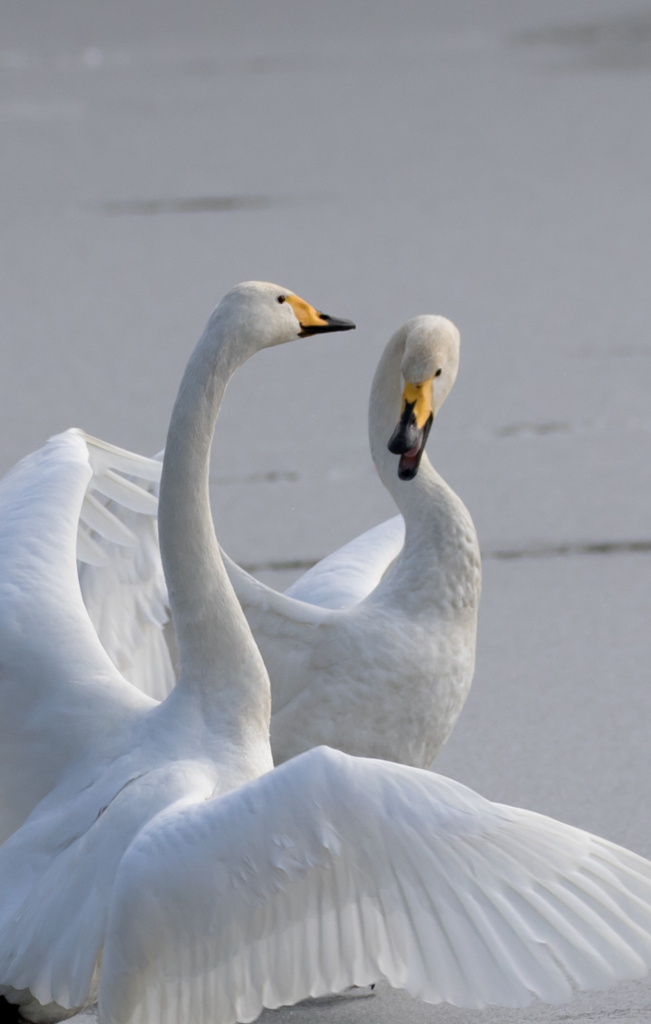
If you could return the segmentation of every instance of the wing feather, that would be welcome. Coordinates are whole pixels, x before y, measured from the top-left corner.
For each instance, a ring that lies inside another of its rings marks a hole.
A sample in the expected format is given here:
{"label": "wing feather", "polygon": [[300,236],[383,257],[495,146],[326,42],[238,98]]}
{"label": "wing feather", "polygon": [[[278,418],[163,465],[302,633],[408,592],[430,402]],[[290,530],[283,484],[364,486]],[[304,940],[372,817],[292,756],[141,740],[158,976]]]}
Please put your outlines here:
{"label": "wing feather", "polygon": [[222,554],[229,577],[244,611],[253,615],[262,629],[265,618],[269,621],[266,630],[271,635],[276,632],[286,630],[288,635],[299,632],[301,627],[318,625],[329,617],[329,610],[292,597],[277,591],[256,579],[238,565],[222,549]]}
{"label": "wing feather", "polygon": [[530,812],[489,803],[461,785],[428,772],[316,748],[228,796],[163,813],[140,834],[121,862],[109,919],[100,986],[100,1016],[108,1024],[142,1024],[146,1021],[228,1024],[253,1020],[261,1010],[384,978],[424,1000],[473,1007],[489,1005],[525,1006],[535,997],[551,1003],[569,999],[573,988],[605,988],[619,979],[640,977],[651,963],[651,864],[613,844]]}
{"label": "wing feather", "polygon": [[159,548],[157,526],[158,486],[163,465],[159,459],[150,459],[117,448],[83,434],[88,446],[93,473],[81,511],[78,542],[79,578],[85,605],[105,650],[122,675],[145,693],[158,700],[163,700],[175,685],[176,675],[165,634],[166,629],[171,627],[167,594]]}
{"label": "wing feather", "polygon": [[180,800],[197,802],[210,796],[214,788],[214,777],[206,774],[201,763],[178,760],[142,771],[127,744],[122,757],[115,759],[111,767],[87,765],[77,792],[56,792],[0,849],[0,876],[4,882],[0,911],[0,991],[9,987],[16,991],[27,990],[44,1006],[52,1002],[72,1010],[96,999],[96,977],[116,869],[124,853],[145,822],[161,810]]}
{"label": "wing feather", "polygon": [[305,573],[284,592],[287,596],[325,608],[342,609],[358,604],[374,590],[404,545],[405,527],[402,515],[398,515],[367,531],[320,561]]}
{"label": "wing feather", "polygon": [[82,504],[80,519],[85,525],[94,530],[106,539],[120,545],[133,548],[137,546],[137,539],[134,533],[119,520],[108,508],[95,498],[93,494],[87,493]]}
{"label": "wing feather", "polygon": [[101,473],[94,475],[92,483],[93,489],[133,511],[148,515],[156,515],[158,506],[157,497],[144,490],[134,482],[108,469]]}
{"label": "wing feather", "polygon": [[[44,447],[21,461],[0,483],[0,844],[18,827],[33,808],[57,783],[69,763],[96,745],[100,749],[107,736],[137,708],[148,705],[147,699],[121,677],[102,648],[83,603],[76,572],[76,547],[80,511],[92,473],[86,441],[80,431],[70,431],[52,438]],[[87,547],[97,546],[93,538],[86,536]]]}

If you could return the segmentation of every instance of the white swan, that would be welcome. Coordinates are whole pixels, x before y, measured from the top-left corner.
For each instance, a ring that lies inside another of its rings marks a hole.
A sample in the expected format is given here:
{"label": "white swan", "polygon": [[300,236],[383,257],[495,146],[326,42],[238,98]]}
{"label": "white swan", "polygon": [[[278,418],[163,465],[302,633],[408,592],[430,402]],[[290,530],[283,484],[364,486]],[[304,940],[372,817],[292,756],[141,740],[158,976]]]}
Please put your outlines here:
{"label": "white swan", "polygon": [[423,452],[432,421],[455,382],[459,363],[459,331],[442,316],[417,316],[406,322],[390,339],[374,376],[369,407],[369,441],[377,472],[403,514],[367,532],[315,566],[282,595],[254,579],[226,557],[226,566],[270,675],[272,691],[271,741],[275,764],[322,743],[358,756],[377,757],[425,768],[430,765],[450,735],[466,699],[473,678],[481,570],[479,547],[471,517],[459,498],[435,471]]}
{"label": "white swan", "polygon": [[[372,456],[381,479],[403,514],[365,533],[312,568],[283,595],[256,580],[226,557],[226,566],[270,675],[272,690],[271,741],[275,764],[323,743],[358,756],[376,757],[428,768],[451,733],[468,693],[474,669],[477,614],[480,591],[480,555],[470,514],[423,454],[431,423],[455,382],[459,363],[459,332],[449,320],[439,316],[418,316],[407,321],[389,341],[374,377],[369,407],[369,434]],[[163,697],[175,679],[160,629],[166,618],[166,597],[151,524],[141,526],[144,554],[138,553],[138,569],[131,549],[104,542],[108,566],[82,568],[82,591],[99,635],[116,664],[150,695]]]}
{"label": "white swan", "polygon": [[[270,693],[267,673],[223,566],[209,513],[208,470],[211,435],[224,388],[233,370],[257,349],[291,340],[312,326],[337,327],[283,289],[252,282],[232,290],[216,309],[186,369],[171,419],[161,487],[160,542],[180,652],[180,679],[161,705],[124,681],[102,648],[82,602],[74,563],[79,512],[90,484],[134,505],[144,499],[122,474],[134,469],[147,476],[149,464],[71,430],[21,462],[0,485],[0,732],[3,844],[0,848],[0,990],[32,1020],[60,1020],[99,995],[100,1020],[108,1024],[220,1024],[253,1020],[261,1009],[383,978],[426,1000],[471,1006],[528,1004],[534,995],[549,1002],[567,999],[573,987],[596,988],[643,975],[651,963],[651,863],[610,843],[527,811],[489,803],[457,783],[421,770],[317,748],[273,770],[268,736]],[[97,523],[108,531],[111,513],[95,510]]]}

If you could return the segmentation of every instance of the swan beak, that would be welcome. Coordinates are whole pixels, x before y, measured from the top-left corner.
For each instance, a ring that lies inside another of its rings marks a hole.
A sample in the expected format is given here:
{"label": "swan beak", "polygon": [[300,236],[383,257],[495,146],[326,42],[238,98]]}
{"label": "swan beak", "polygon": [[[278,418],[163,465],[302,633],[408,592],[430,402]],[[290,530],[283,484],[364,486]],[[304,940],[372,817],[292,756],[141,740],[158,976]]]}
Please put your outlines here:
{"label": "swan beak", "polygon": [[406,383],[403,393],[400,419],[388,444],[389,452],[401,455],[397,474],[401,480],[412,480],[417,475],[421,458],[425,447],[434,416],[432,396],[432,378],[419,384]]}
{"label": "swan beak", "polygon": [[306,337],[314,334],[350,330],[355,329],[356,325],[351,320],[339,319],[320,312],[296,295],[288,295],[285,300],[291,306],[300,325],[299,337]]}

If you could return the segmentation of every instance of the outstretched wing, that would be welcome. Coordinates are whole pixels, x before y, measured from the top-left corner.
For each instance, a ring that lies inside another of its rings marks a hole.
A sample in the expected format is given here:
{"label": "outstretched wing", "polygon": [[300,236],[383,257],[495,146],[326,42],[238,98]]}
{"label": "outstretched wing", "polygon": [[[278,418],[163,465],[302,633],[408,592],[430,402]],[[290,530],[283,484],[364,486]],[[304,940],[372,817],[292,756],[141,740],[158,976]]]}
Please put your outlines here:
{"label": "outstretched wing", "polygon": [[[144,772],[137,743],[133,750],[123,749],[122,756],[98,771],[87,770],[74,795],[61,789],[42,804],[35,815],[0,848],[0,877],[3,883],[0,904],[0,993],[19,1003],[34,996],[44,1007],[53,1002],[69,1010],[97,1000],[97,966],[102,948],[116,870],[128,846],[146,822],[178,800],[196,802],[211,797],[216,778],[198,762],[172,760]],[[48,1020],[43,1014],[35,1019]]]}
{"label": "outstretched wing", "polygon": [[[84,606],[77,577],[76,552],[79,516],[93,475],[89,452],[90,438],[75,430],[51,438],[44,447],[21,461],[0,483],[0,844],[16,829],[39,801],[56,785],[70,762],[96,746],[99,751],[106,739],[135,710],[152,702],[123,679],[103,649]],[[107,486],[116,498],[124,485],[129,492],[136,488],[107,467]],[[110,523],[110,511],[97,509],[98,522]]]}
{"label": "outstretched wing", "polygon": [[[176,675],[166,637],[173,636],[158,540],[157,518],[158,490],[162,468],[159,458],[149,459],[116,449],[92,438],[87,438],[90,462],[93,472],[81,510],[78,537],[79,578],[84,602],[103,646],[122,675],[145,693],[159,700],[164,699],[175,684]],[[116,474],[116,468],[129,477]]]}
{"label": "outstretched wing", "polygon": [[326,608],[341,609],[357,604],[373,591],[404,545],[405,527],[402,515],[398,515],[365,532],[316,564],[285,591],[287,596]]}
{"label": "outstretched wing", "polygon": [[461,785],[428,772],[316,748],[225,797],[165,811],[140,833],[121,861],[109,917],[100,984],[100,1019],[109,1024],[188,1021],[215,1024],[254,1020],[264,1006],[273,1007],[384,978],[421,999],[471,1007],[528,1005],[533,996],[552,1003],[569,999],[573,988],[600,988],[644,974],[651,962],[651,863],[615,845],[536,814],[488,802]]}

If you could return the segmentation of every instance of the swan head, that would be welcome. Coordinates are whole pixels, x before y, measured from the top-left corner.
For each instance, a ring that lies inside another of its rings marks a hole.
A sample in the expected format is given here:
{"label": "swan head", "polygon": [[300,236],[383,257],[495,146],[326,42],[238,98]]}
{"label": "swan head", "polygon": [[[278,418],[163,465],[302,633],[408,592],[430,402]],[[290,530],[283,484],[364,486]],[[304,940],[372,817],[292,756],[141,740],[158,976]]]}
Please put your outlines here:
{"label": "swan head", "polygon": [[211,319],[222,326],[226,325],[228,329],[239,341],[245,358],[252,353],[250,349],[258,350],[278,345],[314,334],[355,329],[355,325],[352,321],[337,318],[322,313],[288,289],[268,282],[251,281],[238,284],[227,293],[216,308]]}
{"label": "swan head", "polygon": [[456,379],[459,363],[460,335],[455,325],[445,317],[430,315],[414,317],[403,326],[405,345],[401,366],[401,373],[404,380],[400,418],[388,444],[389,451],[401,456],[397,474],[401,480],[412,480],[416,476],[434,417],[442,405]]}

